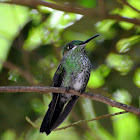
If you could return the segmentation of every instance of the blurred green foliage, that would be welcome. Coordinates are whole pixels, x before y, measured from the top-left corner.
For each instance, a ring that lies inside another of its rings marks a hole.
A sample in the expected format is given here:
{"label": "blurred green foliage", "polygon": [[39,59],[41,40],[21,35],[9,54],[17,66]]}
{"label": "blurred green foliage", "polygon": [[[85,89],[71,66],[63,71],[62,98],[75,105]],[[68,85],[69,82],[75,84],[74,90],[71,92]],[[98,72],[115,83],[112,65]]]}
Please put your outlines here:
{"label": "blurred green foliage", "polygon": [[118,54],[110,53],[107,58],[107,63],[110,67],[115,69],[116,70],[117,70],[123,74],[125,74],[129,72],[132,68],[133,64],[132,60],[130,59],[128,55],[122,55]]}
{"label": "blurred green foliage", "polygon": [[[66,43],[72,40],[85,40],[93,35],[100,34],[100,37],[89,43],[86,48],[86,52],[92,63],[92,69],[90,79],[87,88],[87,92],[96,92],[120,102],[134,106],[140,107],[140,30],[140,26],[127,22],[108,19],[100,20],[90,17],[77,14],[64,12],[41,6],[36,9],[31,9],[27,7],[0,3],[0,86],[17,86],[28,85],[51,86],[53,76],[62,57],[62,46]],[[48,105],[51,99],[51,94],[45,95],[34,93],[6,93],[0,95],[0,140],[21,140],[25,139],[33,140],[58,139],[89,140],[136,140],[140,139],[140,124],[138,116],[130,113],[109,118],[80,125],[59,131],[53,132],[48,137],[44,134],[40,134],[38,130],[32,127],[25,119],[26,115],[39,126],[48,108]],[[65,126],[82,119],[89,119],[109,113],[114,113],[122,110],[111,107],[101,103],[87,99],[80,98],[78,102],[69,116],[66,120],[60,127]],[[114,1],[108,0],[101,4],[107,8],[108,13],[115,14],[129,18],[136,18],[140,20],[140,14],[128,6],[123,4],[117,3]],[[54,2],[62,4],[69,4],[81,6],[88,8],[96,8],[98,5],[98,1],[94,0],[78,0],[74,1],[60,0]],[[128,0],[127,2],[138,10],[140,6],[140,0]],[[10,62],[3,65],[4,60],[5,61]],[[100,11],[102,16],[104,11]]]}

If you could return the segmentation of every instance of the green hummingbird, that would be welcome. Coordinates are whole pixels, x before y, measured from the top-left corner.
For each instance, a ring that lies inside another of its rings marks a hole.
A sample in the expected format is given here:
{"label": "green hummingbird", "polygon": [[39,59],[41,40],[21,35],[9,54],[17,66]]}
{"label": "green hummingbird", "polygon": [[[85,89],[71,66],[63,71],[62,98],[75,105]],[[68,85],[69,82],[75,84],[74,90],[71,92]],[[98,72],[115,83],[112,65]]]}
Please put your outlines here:
{"label": "green hummingbird", "polygon": [[[95,38],[99,36],[100,35],[96,35],[84,41],[75,40],[66,44],[63,49],[63,57],[54,75],[53,80],[53,86],[56,87],[65,87],[67,92],[70,88],[76,90],[81,93],[85,91],[90,75],[92,65],[85,52],[85,47],[88,42]],[[52,100],[49,105],[49,108],[45,116],[41,125],[40,130],[41,133],[45,132],[48,135],[65,120],[68,115],[71,111],[77,101],[79,97],[79,96],[61,93],[52,93]]]}

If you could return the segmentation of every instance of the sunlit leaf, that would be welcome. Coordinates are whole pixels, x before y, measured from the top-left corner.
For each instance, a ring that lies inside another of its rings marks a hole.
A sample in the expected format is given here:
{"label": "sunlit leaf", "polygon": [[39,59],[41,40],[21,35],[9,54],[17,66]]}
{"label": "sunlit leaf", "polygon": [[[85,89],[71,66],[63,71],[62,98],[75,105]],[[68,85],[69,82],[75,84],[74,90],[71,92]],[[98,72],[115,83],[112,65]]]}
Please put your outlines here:
{"label": "sunlit leaf", "polygon": [[25,42],[23,47],[24,47],[25,50],[31,51],[39,46],[42,42],[41,37],[42,39],[43,33],[42,32],[42,28],[38,27],[39,28],[32,28],[29,33],[28,38]]}
{"label": "sunlit leaf", "polygon": [[50,17],[48,22],[49,26],[49,27],[54,28],[56,28],[60,30],[61,29],[62,30],[67,27],[73,24],[74,24],[75,21],[80,19],[82,16],[82,15],[70,13],[63,13],[65,12],[55,10],[55,12],[54,10]]}
{"label": "sunlit leaf", "polygon": [[88,87],[93,88],[97,88],[103,86],[105,82],[103,75],[97,70],[96,71],[92,71],[90,75],[90,78],[88,83]]}
{"label": "sunlit leaf", "polygon": [[140,68],[136,68],[138,69],[135,71],[133,80],[136,85],[140,88]]}
{"label": "sunlit leaf", "polygon": [[118,89],[113,93],[113,97],[116,101],[121,102],[126,104],[130,104],[132,99],[131,95],[130,94],[127,90],[123,89]]}
{"label": "sunlit leaf", "polygon": [[10,71],[8,74],[9,74],[8,80],[10,80],[16,82],[18,81],[19,75],[15,72],[17,71],[13,72]]}
{"label": "sunlit leaf", "polygon": [[[7,5],[9,6],[2,4],[0,6],[0,13],[2,13],[1,15],[0,30],[0,35],[2,30],[2,32],[5,32],[5,34],[2,34],[6,37],[10,39],[13,39],[20,29],[27,21],[29,17],[28,11],[29,12],[28,8],[19,6],[15,5],[17,6]],[[4,17],[9,17],[7,18]],[[10,22],[10,27],[9,25]]]}
{"label": "sunlit leaf", "polygon": [[1,137],[1,140],[10,140],[8,139],[12,140],[15,140],[16,138],[16,133],[12,130],[8,130],[4,132]]}
{"label": "sunlit leaf", "polygon": [[[132,8],[126,5],[123,5],[123,10],[122,8],[121,12],[119,12],[120,15],[125,16],[130,18],[134,18],[139,17],[139,13],[137,11],[133,10],[132,9]],[[140,7],[140,3],[136,3],[139,5]],[[132,1],[133,0],[131,0],[131,1]]]}
{"label": "sunlit leaf", "polygon": [[39,47],[40,44],[48,44],[54,42],[58,42],[60,38],[60,34],[64,29],[73,24],[82,17],[82,15],[70,13],[66,13],[61,11],[55,10],[52,9],[50,12],[50,16],[41,24],[37,27],[36,28],[32,28],[29,33],[28,38],[25,42],[24,44],[24,48],[29,51],[30,51],[38,47]]}
{"label": "sunlit leaf", "polygon": [[107,65],[103,64],[102,65],[101,64],[97,70],[101,72],[99,73],[101,73],[103,77],[107,77],[110,72],[110,69]]}
{"label": "sunlit leaf", "polygon": [[93,88],[97,88],[103,86],[105,82],[105,78],[110,72],[110,68],[109,68],[105,65],[100,65],[95,71],[91,71],[91,73],[90,78],[88,83],[88,87]]}
{"label": "sunlit leaf", "polygon": [[132,46],[137,43],[140,42],[140,36],[138,35],[134,36],[132,36],[132,37],[119,40],[117,44],[116,45],[117,49],[119,53],[124,53],[131,49]]}
{"label": "sunlit leaf", "polygon": [[78,0],[79,4],[82,6],[86,7],[91,8],[96,6],[97,2],[96,0],[85,0],[87,1],[83,0]]}
{"label": "sunlit leaf", "polygon": [[40,23],[42,16],[41,18],[41,14],[37,11],[38,10],[32,9],[30,13],[30,17],[32,18],[32,21],[34,25],[38,25]]}
{"label": "sunlit leaf", "polygon": [[130,30],[134,25],[134,24],[127,22],[120,21],[119,23],[123,29],[124,28],[126,30]]}
{"label": "sunlit leaf", "polygon": [[113,38],[116,34],[116,30],[115,32],[114,28],[111,28],[116,21],[112,20],[103,20],[102,22],[98,22],[96,25],[96,26],[98,30],[98,32],[101,32],[104,36],[104,37],[108,39]]}
{"label": "sunlit leaf", "polygon": [[118,140],[128,139],[127,140],[137,139],[139,135],[140,130],[139,123],[139,122],[136,116],[132,114],[123,114],[125,115],[121,115],[117,116],[116,120],[114,116],[113,120],[114,120],[113,122],[115,135]]}
{"label": "sunlit leaf", "polygon": [[[28,8],[23,7],[15,5],[14,7],[9,5],[1,4],[0,7],[0,14],[1,12],[0,19],[0,60],[2,61],[6,60],[8,54],[10,49],[10,45],[12,44],[12,41],[18,33],[22,27],[27,21],[29,17],[28,12]],[[2,67],[1,63],[0,62],[0,71]]]}
{"label": "sunlit leaf", "polygon": [[140,1],[138,0],[128,0],[129,4],[133,6],[134,7],[139,10],[140,5]]}
{"label": "sunlit leaf", "polygon": [[9,52],[11,42],[10,42],[3,38],[0,38],[0,72],[2,68],[2,62],[4,62],[4,59],[5,61]]}
{"label": "sunlit leaf", "polygon": [[113,68],[118,71],[122,73],[120,74],[127,74],[131,69],[133,65],[133,63],[131,59],[128,57],[130,56],[117,54],[113,53],[110,53],[107,57],[107,61],[106,59],[108,66],[110,66],[110,68]]}
{"label": "sunlit leaf", "polygon": [[[133,10],[132,9],[132,8],[126,5],[123,5],[123,8],[117,8],[115,9],[110,13],[114,14],[118,14],[124,17],[129,18],[139,18],[139,13],[137,11]],[[123,29],[127,30],[131,29],[134,25],[134,24],[127,22],[120,21],[119,23],[120,25]],[[140,6],[140,4],[139,0],[128,0],[128,2],[131,6],[131,4],[134,5],[135,5],[135,8],[136,6],[138,10]]]}

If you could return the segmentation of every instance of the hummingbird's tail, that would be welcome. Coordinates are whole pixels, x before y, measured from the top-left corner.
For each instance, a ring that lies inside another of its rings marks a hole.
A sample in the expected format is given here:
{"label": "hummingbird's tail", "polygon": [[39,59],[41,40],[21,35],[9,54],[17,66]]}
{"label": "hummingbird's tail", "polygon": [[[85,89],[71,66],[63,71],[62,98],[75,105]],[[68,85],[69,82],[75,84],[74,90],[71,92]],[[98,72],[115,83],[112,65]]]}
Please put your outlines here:
{"label": "hummingbird's tail", "polygon": [[65,102],[60,100],[60,98],[61,94],[53,93],[53,98],[49,105],[49,108],[44,118],[40,128],[40,132],[44,132],[48,135],[50,134],[52,130],[59,126],[66,118],[71,111],[73,107],[77,101],[79,97],[74,95],[69,101],[65,107],[66,101]]}

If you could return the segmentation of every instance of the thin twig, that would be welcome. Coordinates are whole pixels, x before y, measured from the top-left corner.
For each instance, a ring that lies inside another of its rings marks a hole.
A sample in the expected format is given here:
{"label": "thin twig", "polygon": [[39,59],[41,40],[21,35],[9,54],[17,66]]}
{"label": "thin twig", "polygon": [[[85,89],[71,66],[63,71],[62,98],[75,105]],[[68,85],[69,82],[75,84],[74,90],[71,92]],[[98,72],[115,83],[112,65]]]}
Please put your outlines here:
{"label": "thin twig", "polygon": [[128,105],[118,102],[117,102],[113,100],[98,94],[96,94],[84,92],[81,95],[80,93],[76,91],[71,89],[66,93],[66,89],[65,88],[55,87],[36,87],[20,86],[1,86],[0,88],[0,92],[41,92],[45,94],[48,94],[45,92],[54,92],[59,94],[60,93],[71,94],[80,96],[86,98],[88,98],[94,100],[110,105],[110,106],[119,108],[129,112],[136,113],[134,114],[140,115],[140,109],[132,106]]}
{"label": "thin twig", "polygon": [[116,113],[103,115],[89,120],[81,120],[77,122],[75,122],[70,125],[63,127],[54,129],[53,131],[56,131],[69,128],[69,127],[73,127],[80,124],[84,124],[89,122],[102,119],[107,118],[113,116],[119,115],[122,114],[127,113],[127,111],[122,111],[124,112],[118,112]]}
{"label": "thin twig", "polygon": [[140,13],[140,11],[131,5],[125,0],[120,0],[121,2],[134,10],[139,13]]}
{"label": "thin twig", "polygon": [[39,129],[39,126],[38,126],[33,122],[31,120],[27,115],[25,118],[27,122],[33,126],[35,128]]}
{"label": "thin twig", "polygon": [[[57,131],[65,129],[76,126],[76,125],[88,123],[92,121],[98,120],[110,117],[122,114],[127,113],[127,111],[121,111],[123,112],[118,112],[116,113],[103,115],[89,120],[82,120],[75,122],[70,125],[68,125],[64,127],[54,129],[53,131]],[[39,125],[38,127],[33,121],[32,122],[30,118],[26,116],[25,118],[27,122],[33,126],[34,128],[39,129],[40,129]]]}

